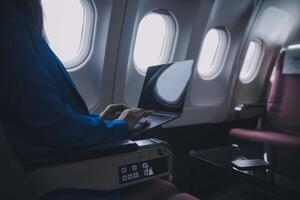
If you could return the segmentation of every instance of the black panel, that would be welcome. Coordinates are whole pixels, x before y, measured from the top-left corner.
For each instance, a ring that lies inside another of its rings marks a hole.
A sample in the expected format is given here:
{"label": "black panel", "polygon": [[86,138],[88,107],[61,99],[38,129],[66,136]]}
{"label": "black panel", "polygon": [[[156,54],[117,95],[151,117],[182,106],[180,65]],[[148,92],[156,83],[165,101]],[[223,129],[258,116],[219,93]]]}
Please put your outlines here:
{"label": "black panel", "polygon": [[119,180],[120,184],[122,184],[134,181],[153,176],[165,173],[168,171],[168,157],[162,157],[164,158],[160,158],[141,162],[129,164],[129,165],[120,166],[118,170],[119,170]]}

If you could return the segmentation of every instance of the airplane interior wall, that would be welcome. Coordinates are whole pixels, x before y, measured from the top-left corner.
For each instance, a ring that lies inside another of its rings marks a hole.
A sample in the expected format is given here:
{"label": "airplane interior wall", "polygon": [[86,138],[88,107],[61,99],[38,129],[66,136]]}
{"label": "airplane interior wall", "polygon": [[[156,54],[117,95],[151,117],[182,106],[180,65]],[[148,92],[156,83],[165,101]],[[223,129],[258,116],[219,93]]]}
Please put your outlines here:
{"label": "airplane interior wall", "polygon": [[[137,30],[142,19],[148,14],[156,12],[162,9],[175,21],[175,37],[171,45],[172,50],[166,62],[170,62],[184,60],[188,46],[189,40],[194,23],[193,20],[197,14],[200,1],[178,1],[170,0],[162,1],[156,0],[158,1],[128,1],[124,19],[121,39],[117,67],[117,73],[115,83],[114,98],[114,102],[124,102],[132,106],[136,106],[140,95],[144,78],[144,74],[139,72],[133,58],[134,50],[137,34]],[[156,27],[154,26],[148,31],[155,31]],[[145,53],[148,52],[146,48]]]}
{"label": "airplane interior wall", "polygon": [[[136,106],[139,98],[145,73],[140,70],[134,58],[139,28],[145,18],[151,14],[156,14],[165,19],[169,18],[173,27],[165,33],[172,38],[165,46],[169,45],[167,55],[156,64],[178,61],[188,59],[194,59],[195,63],[193,76],[187,96],[183,114],[181,118],[165,126],[166,128],[210,123],[217,123],[230,120],[233,108],[237,103],[251,103],[262,102],[266,96],[269,83],[269,79],[274,63],[282,45],[289,41],[297,41],[296,31],[299,24],[297,9],[299,2],[295,1],[248,0],[244,1],[234,0],[230,3],[226,0],[215,1],[205,0],[192,0],[188,1],[176,0],[155,0],[151,1],[141,0],[116,0],[112,1],[106,0],[99,1],[88,1],[90,5],[86,12],[92,12],[88,16],[93,23],[84,27],[90,29],[90,41],[88,55],[79,65],[68,69],[74,81],[92,112],[100,112],[107,105],[111,103],[123,102],[131,106]],[[201,64],[200,58],[206,37],[211,31],[218,35],[220,41],[223,40],[224,50],[215,74],[205,77],[198,68]],[[248,81],[241,82],[240,73],[250,47],[260,48],[261,55],[257,55],[257,69],[252,70],[253,74]],[[145,57],[149,51],[145,49]],[[154,25],[153,30],[157,29]]]}
{"label": "airplane interior wall", "polygon": [[[228,108],[227,104],[229,99],[226,92],[230,86],[230,78],[234,58],[239,46],[240,41],[243,39],[243,32],[253,11],[255,1],[238,1],[233,4],[227,4],[226,1],[183,1],[172,2],[164,1],[130,1],[127,5],[122,33],[122,36],[120,45],[114,94],[114,102],[124,102],[130,105],[136,105],[139,97],[144,76],[135,69],[133,58],[133,49],[139,23],[146,14],[154,9],[163,9],[170,12],[176,21],[177,38],[174,42],[173,53],[168,62],[187,59],[194,59],[197,64],[198,57],[204,33],[213,28],[220,28],[225,30],[228,34],[228,46],[220,74],[215,78],[211,80],[204,80],[200,78],[195,67],[193,78],[191,85],[191,91],[187,95],[185,107],[182,117],[166,126],[167,127],[213,122],[219,122],[226,119]],[[231,12],[232,8],[241,12]]]}
{"label": "airplane interior wall", "polygon": [[[263,50],[261,54],[261,60],[259,63],[259,67],[253,80],[248,83],[244,83],[236,76],[236,82],[235,91],[233,95],[232,108],[239,103],[244,103],[248,104],[262,102],[260,103],[265,103],[268,89],[270,85],[270,76],[282,46],[284,46],[288,40],[288,36],[298,28],[296,19],[299,19],[299,14],[298,10],[299,6],[299,2],[295,1],[264,1],[255,20],[254,24],[247,40],[248,45],[250,41],[261,41]],[[247,44],[244,48],[244,54],[241,56],[244,57],[247,49]],[[242,61],[238,65],[242,66]]]}
{"label": "airplane interior wall", "polygon": [[[232,128],[251,129],[258,129],[260,124],[264,129],[264,115],[265,107],[272,82],[272,74],[276,60],[284,48],[297,43],[300,49],[300,0],[74,0],[68,1],[62,12],[64,17],[68,3],[76,1],[82,10],[83,22],[79,30],[81,37],[78,50],[72,60],[62,60],[91,113],[101,113],[109,104],[123,103],[136,108],[139,100],[147,68],[151,66],[193,59],[194,64],[182,114],[179,118],[164,125],[147,130],[136,136],[126,129],[126,137],[132,140],[155,138],[162,139],[170,149],[174,158],[172,183],[177,185],[179,192],[201,192],[196,184],[203,182],[203,188],[213,194],[217,184],[222,183],[226,189],[228,174],[221,168],[213,167],[204,163],[205,157],[200,159],[196,170],[190,154],[191,150],[207,150],[211,148],[225,146],[239,155],[227,159],[224,166],[236,159],[246,160],[242,148],[245,141],[241,140],[241,144],[233,143]],[[242,112],[238,114],[234,108],[240,104],[262,104],[259,113]],[[135,172],[129,164],[125,147],[119,151],[126,157],[126,166],[120,165],[119,170],[120,176],[116,180],[121,182],[124,176],[123,169],[129,171],[133,177]],[[273,133],[285,140],[285,135],[278,131],[269,129],[264,132],[244,130],[246,136],[249,133],[252,142],[251,132],[255,132],[259,135]],[[54,32],[68,32],[67,37],[73,33],[57,22],[60,25],[53,26]],[[57,0],[57,4],[53,8],[55,17],[60,18],[55,9],[60,7],[62,0]],[[262,175],[268,178],[272,170],[264,170]],[[147,170],[141,168],[141,174],[154,176]],[[269,152],[263,151],[264,160],[268,161]],[[144,165],[144,161],[132,162],[135,166],[140,164]],[[293,144],[293,139],[287,138],[287,145]],[[163,98],[159,98],[164,106],[168,101]],[[178,97],[173,104],[182,105]],[[118,126],[113,126],[113,132],[119,132]],[[266,147],[272,147],[266,142],[259,151]],[[127,115],[129,127],[134,126]],[[160,153],[166,149],[160,147],[159,151],[155,151]],[[153,86],[161,78],[157,76]],[[222,148],[219,157],[224,158]],[[165,92],[161,92],[157,97],[162,97]],[[71,18],[70,22],[79,23]],[[265,143],[264,139],[256,139]],[[289,133],[283,129],[282,133]],[[137,180],[141,180],[138,173]]]}
{"label": "airplane interior wall", "polygon": [[[230,100],[228,94],[230,90],[231,82],[231,75],[233,68],[233,64],[244,36],[245,30],[255,6],[255,1],[235,1],[231,4],[228,4],[227,1],[215,1],[211,10],[209,18],[206,25],[200,24],[196,24],[199,26],[194,31],[188,56],[197,60],[199,55],[199,51],[204,50],[200,48],[206,33],[213,29],[217,29],[225,31],[228,37],[226,51],[219,66],[220,70],[217,76],[205,79],[200,76],[198,70],[194,71],[190,92],[187,97],[187,102],[185,111],[183,116],[178,124],[194,124],[220,122],[226,120],[226,115],[228,111],[228,101]],[[199,37],[200,32],[202,32],[203,37]],[[233,9],[237,12],[232,12]]]}
{"label": "airplane interior wall", "polygon": [[125,1],[118,1],[103,0],[99,1],[90,1],[94,11],[93,26],[84,28],[90,28],[93,34],[91,35],[92,43],[90,46],[89,55],[80,65],[68,70],[79,91],[87,103],[89,109],[93,112],[99,112],[106,106],[112,102],[112,98],[114,81],[115,66],[117,55],[118,43],[118,39],[120,36],[123,13],[123,10],[125,6]]}

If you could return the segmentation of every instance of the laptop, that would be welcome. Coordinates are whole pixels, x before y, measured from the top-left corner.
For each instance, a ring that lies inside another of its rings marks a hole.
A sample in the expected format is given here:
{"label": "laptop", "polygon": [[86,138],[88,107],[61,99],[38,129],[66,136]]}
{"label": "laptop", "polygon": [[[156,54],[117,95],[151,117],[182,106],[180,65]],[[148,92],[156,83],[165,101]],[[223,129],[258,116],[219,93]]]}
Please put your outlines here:
{"label": "laptop", "polygon": [[146,73],[142,90],[138,105],[138,108],[143,108],[149,110],[154,110],[154,112],[150,115],[141,119],[135,126],[132,131],[134,135],[144,131],[167,123],[176,119],[180,117],[183,111],[184,103],[187,91],[191,77],[193,69],[194,60],[186,60],[178,62],[165,64],[154,66],[149,67]]}

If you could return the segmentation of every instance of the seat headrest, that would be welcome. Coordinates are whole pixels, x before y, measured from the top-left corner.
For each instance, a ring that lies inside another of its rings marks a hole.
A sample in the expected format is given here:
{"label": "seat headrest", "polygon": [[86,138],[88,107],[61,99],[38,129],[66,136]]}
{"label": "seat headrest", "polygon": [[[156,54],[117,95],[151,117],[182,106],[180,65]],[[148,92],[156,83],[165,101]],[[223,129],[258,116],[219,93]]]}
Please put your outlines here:
{"label": "seat headrest", "polygon": [[285,57],[284,55],[283,65],[282,74],[291,75],[300,75],[300,49],[289,49],[285,51]]}

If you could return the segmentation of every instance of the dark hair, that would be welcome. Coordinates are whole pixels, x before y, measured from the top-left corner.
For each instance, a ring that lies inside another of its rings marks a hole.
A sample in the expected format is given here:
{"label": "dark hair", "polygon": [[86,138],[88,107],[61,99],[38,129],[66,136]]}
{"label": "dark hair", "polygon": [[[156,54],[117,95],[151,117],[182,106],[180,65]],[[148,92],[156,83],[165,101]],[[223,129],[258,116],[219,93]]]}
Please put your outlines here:
{"label": "dark hair", "polygon": [[32,23],[36,25],[41,32],[43,32],[43,12],[41,2],[41,0],[10,0],[16,8],[20,10]]}

